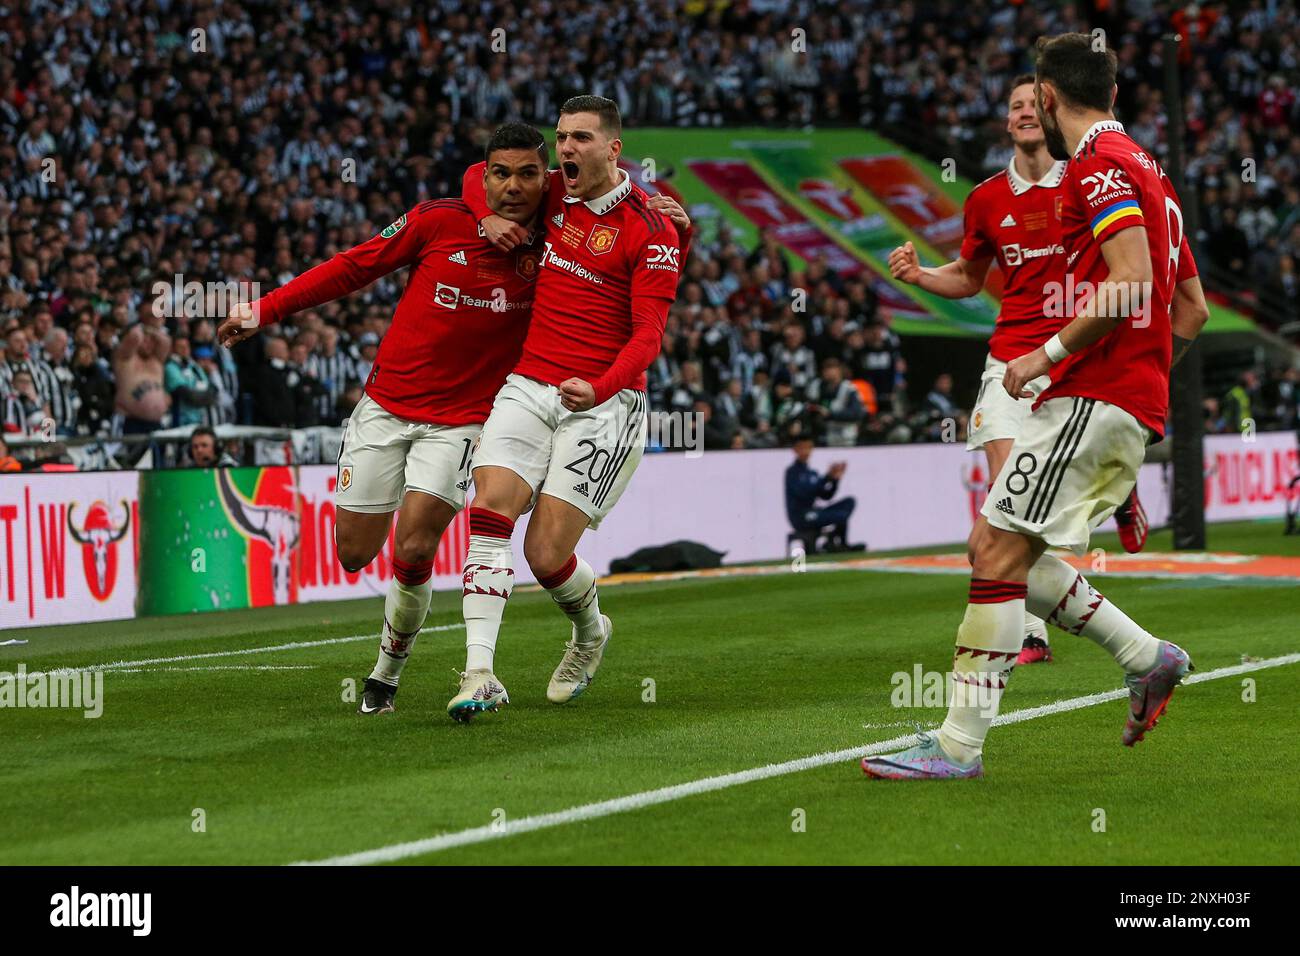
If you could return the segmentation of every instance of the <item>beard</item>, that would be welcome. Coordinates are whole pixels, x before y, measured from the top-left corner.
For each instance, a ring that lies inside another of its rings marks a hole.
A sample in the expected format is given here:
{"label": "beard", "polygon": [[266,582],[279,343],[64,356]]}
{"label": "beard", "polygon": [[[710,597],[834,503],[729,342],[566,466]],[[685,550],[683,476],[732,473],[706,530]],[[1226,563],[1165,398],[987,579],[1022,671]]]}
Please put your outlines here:
{"label": "beard", "polygon": [[1055,121],[1054,117],[1049,117],[1039,104],[1036,111],[1043,134],[1045,144],[1050,156],[1056,161],[1068,161],[1071,157],[1063,133]]}

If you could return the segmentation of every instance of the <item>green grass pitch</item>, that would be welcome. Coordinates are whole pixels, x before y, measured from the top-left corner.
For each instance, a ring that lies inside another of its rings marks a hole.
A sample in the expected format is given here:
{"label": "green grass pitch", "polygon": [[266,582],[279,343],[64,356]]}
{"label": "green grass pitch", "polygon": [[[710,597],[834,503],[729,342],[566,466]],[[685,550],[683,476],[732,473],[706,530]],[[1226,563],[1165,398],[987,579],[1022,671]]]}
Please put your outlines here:
{"label": "green grass pitch", "polygon": [[[361,682],[374,662],[375,639],[107,670],[102,718],[89,720],[74,710],[0,710],[0,864],[270,864],[320,860],[556,811],[889,738],[941,721],[942,709],[897,709],[890,704],[894,672],[947,669],[967,587],[962,576],[834,571],[619,585],[602,590],[602,605],[617,627],[604,667],[585,697],[562,708],[547,703],[544,692],[569,628],[544,593],[520,591],[511,601],[498,649],[497,673],[510,691],[511,705],[462,727],[444,715],[463,656],[459,594],[436,593],[428,624],[454,626],[420,636],[391,716],[362,719],[342,696],[345,679]],[[918,784],[867,781],[853,759],[637,809],[406,857],[403,863],[836,863],[1211,864],[1300,862],[1300,821],[1294,811],[1300,663],[1252,672],[1253,700],[1239,675],[1181,688],[1160,726],[1132,751],[1119,744],[1126,704],[1120,700],[993,729],[983,781]],[[1,633],[30,643],[0,648],[0,672],[197,655],[375,632],[382,602],[373,600]],[[1199,672],[1300,651],[1300,590],[1295,579],[1274,584],[1095,577],[1093,583],[1151,630],[1188,648]],[[1084,639],[1054,632],[1055,663],[1018,669],[1003,702],[1003,713],[1120,687],[1121,675],[1106,654]],[[1211,527],[1211,550],[1300,555],[1300,537],[1284,538],[1275,523]],[[1168,534],[1153,536],[1152,548],[1168,548]]]}

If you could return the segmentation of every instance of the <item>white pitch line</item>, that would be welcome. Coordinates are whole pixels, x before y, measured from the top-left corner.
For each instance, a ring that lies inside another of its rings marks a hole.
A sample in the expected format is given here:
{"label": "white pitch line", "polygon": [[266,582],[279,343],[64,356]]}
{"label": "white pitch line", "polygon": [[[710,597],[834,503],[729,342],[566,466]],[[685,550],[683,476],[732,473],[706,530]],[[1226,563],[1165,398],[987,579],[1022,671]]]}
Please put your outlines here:
{"label": "white pitch line", "polygon": [[114,674],[128,673],[132,674],[170,672],[256,671],[262,672],[267,671],[277,672],[316,669],[316,665],[214,665],[210,666],[186,667],[119,668],[113,670]]}
{"label": "white pitch line", "polygon": [[[118,670],[189,661],[319,647],[365,640],[378,640],[377,631],[365,634],[311,641],[289,642],[284,644],[168,657],[115,662],[57,669],[43,673],[55,675],[88,671]],[[419,633],[440,632],[465,628],[463,622],[422,628]],[[29,677],[39,672],[28,672]]]}
{"label": "white pitch line", "polygon": [[[873,744],[818,754],[732,773],[715,776],[549,813],[442,834],[432,837],[314,861],[303,861],[290,865],[365,865],[390,862],[458,847],[632,811],[706,793],[899,749],[914,742],[915,734],[909,734]],[[1117,689],[1059,701],[998,716],[992,723],[997,726],[1019,723],[1041,717],[1085,708],[1126,697],[1128,689]],[[1191,675],[1185,683],[1197,683],[1300,662],[1300,652],[1246,663]]]}

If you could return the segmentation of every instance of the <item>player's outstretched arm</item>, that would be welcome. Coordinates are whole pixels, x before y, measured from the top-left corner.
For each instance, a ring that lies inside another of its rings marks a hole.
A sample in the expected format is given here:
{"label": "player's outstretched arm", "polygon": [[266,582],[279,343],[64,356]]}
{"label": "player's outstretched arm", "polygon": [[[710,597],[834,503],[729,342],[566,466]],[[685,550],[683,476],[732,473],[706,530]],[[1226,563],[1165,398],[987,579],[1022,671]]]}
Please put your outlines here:
{"label": "player's outstretched arm", "polygon": [[249,337],[262,327],[274,324],[295,313],[336,300],[359,290],[381,277],[418,261],[427,242],[436,234],[438,215],[436,210],[421,211],[418,207],[409,211],[372,238],[323,262],[251,304],[237,305],[218,329],[218,340],[228,347]]}
{"label": "player's outstretched arm", "polygon": [[1173,340],[1173,347],[1171,367],[1177,364],[1186,353],[1208,320],[1209,311],[1199,277],[1194,275],[1177,283],[1171,311],[1171,325]]}
{"label": "player's outstretched arm", "polygon": [[962,257],[938,267],[922,267],[912,241],[907,242],[890,253],[889,264],[891,274],[894,278],[945,298],[959,299],[976,295],[983,286],[992,259],[968,260]]}

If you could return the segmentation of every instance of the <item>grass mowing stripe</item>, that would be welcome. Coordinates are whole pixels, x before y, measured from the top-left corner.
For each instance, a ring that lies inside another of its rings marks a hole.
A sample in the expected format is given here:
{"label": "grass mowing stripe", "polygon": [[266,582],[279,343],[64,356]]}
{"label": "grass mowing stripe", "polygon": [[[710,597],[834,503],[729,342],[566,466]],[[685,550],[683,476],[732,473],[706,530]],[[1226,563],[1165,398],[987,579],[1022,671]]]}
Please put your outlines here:
{"label": "grass mowing stripe", "polygon": [[[318,647],[368,640],[378,640],[379,634],[372,632],[365,634],[311,641],[291,642],[277,645],[128,661],[121,661],[68,668],[59,668],[46,672],[28,671],[28,677],[43,673],[58,675],[89,671],[119,670],[139,667],[188,661]],[[465,628],[463,622],[422,628],[419,633],[440,632]]]}
{"label": "grass mowing stripe", "polygon": [[[497,824],[491,824],[427,838],[315,861],[304,861],[291,865],[365,865],[391,862],[448,849],[627,812],[684,798],[886,752],[908,745],[916,740],[914,733],[863,746],[818,754],[732,773],[708,777],[685,783]],[[994,726],[1014,724],[1045,716],[1077,710],[1126,697],[1129,691],[1124,688],[1057,701],[1050,704],[1015,711],[995,718]],[[1236,665],[1189,676],[1184,683],[1197,683],[1300,662],[1300,652]]]}

